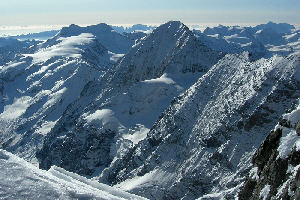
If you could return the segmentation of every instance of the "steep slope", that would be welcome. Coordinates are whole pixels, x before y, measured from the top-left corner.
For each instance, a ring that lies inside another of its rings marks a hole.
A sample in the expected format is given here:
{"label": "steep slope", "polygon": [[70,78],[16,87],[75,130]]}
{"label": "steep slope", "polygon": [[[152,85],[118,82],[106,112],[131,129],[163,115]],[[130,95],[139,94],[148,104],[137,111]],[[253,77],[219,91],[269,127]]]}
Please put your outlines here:
{"label": "steep slope", "polygon": [[236,194],[249,167],[251,157],[268,132],[274,127],[280,117],[295,101],[299,96],[300,84],[299,79],[300,59],[299,54],[294,54],[286,58],[276,56],[270,59],[261,59],[251,63],[246,53],[239,55],[228,55],[223,58],[194,85],[182,95],[177,98],[171,105],[159,118],[153,126],[145,139],[118,159],[115,159],[109,167],[103,171],[100,181],[112,184],[131,192],[153,199],[193,199],[203,196],[203,199],[226,197],[232,199]]}
{"label": "steep slope", "polygon": [[299,103],[296,109],[289,113],[284,115],[272,132],[268,135],[255,154],[252,159],[253,166],[241,191],[239,194],[239,199],[243,200],[258,199],[300,199],[300,190],[299,186],[300,182],[300,137],[300,108]]}
{"label": "steep slope", "polygon": [[97,182],[96,181],[92,181],[54,166],[48,171],[41,170],[29,163],[5,151],[0,149],[0,199],[60,199],[64,200],[71,199],[97,199],[101,200],[108,199],[106,200],[117,199],[144,199],[144,198],[136,196]]}
{"label": "steep slope", "polygon": [[65,27],[60,30],[56,36],[51,39],[47,40],[47,42],[42,45],[42,47],[46,47],[49,45],[53,46],[52,45],[57,43],[57,39],[60,37],[66,37],[75,36],[79,35],[83,33],[89,33],[93,34],[100,43],[111,52],[120,54],[124,54],[128,52],[134,44],[135,40],[129,40],[131,39],[126,36],[116,32],[108,25],[104,23],[101,23],[97,25],[93,25],[85,27],[81,27],[73,24],[68,27]]}
{"label": "steep slope", "polygon": [[59,119],[66,108],[79,97],[82,90],[88,82],[98,79],[114,62],[112,58],[114,55],[99,43],[93,35],[85,33],[79,35],[66,38],[58,38],[56,44],[47,48],[40,49],[31,54],[20,55],[14,62],[10,62],[0,67],[1,94],[0,105],[0,122],[1,126],[0,143],[1,147],[17,154],[33,162],[36,162],[35,157],[36,150],[41,146],[43,139]]}
{"label": "steep slope", "polygon": [[100,81],[87,85],[80,99],[69,107],[47,137],[41,150],[37,156],[40,160],[40,167],[48,168],[53,164],[83,175],[94,176],[99,175],[105,167],[109,166],[111,162],[146,137],[149,129],[163,111],[169,105],[173,98],[177,96],[189,87],[223,56],[223,54],[212,50],[203,45],[186,26],[179,22],[172,21],[159,27],[141,41],[117,63],[114,69],[104,75]]}

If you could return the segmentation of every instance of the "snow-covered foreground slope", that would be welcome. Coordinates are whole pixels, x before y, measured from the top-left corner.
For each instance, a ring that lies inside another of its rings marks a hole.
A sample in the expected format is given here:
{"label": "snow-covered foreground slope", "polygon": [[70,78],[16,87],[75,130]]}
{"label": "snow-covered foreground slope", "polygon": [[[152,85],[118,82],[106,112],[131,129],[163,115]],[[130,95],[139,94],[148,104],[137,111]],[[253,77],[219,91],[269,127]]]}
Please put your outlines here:
{"label": "snow-covered foreground slope", "polygon": [[136,146],[132,148],[120,158],[113,161],[111,165],[103,171],[100,180],[114,185],[137,194],[156,199],[193,199],[209,193],[220,193],[222,197],[234,198],[250,165],[251,157],[266,135],[277,122],[279,117],[292,105],[299,96],[300,86],[299,74],[300,66],[300,54],[295,54],[285,58],[276,56],[270,59],[261,59],[255,62],[250,62],[246,54],[239,55],[228,55],[223,58],[194,85],[176,99],[151,128],[145,139]]}
{"label": "snow-covered foreground slope", "polygon": [[37,167],[12,154],[0,149],[0,199],[59,199],[63,200],[74,199],[96,199],[103,200],[122,199],[126,200],[130,199],[135,200],[146,198],[143,198],[103,184],[93,181],[87,179],[70,172],[68,172],[61,168],[53,166],[52,168],[47,171],[38,169]]}

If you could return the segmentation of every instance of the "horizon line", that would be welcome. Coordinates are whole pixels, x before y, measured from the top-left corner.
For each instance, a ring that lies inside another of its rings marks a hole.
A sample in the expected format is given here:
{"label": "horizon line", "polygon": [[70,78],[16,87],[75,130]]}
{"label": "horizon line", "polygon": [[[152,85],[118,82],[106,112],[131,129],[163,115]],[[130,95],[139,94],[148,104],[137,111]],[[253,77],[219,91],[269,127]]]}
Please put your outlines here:
{"label": "horizon line", "polygon": [[[47,31],[51,31],[60,30],[61,28],[70,26],[72,23],[68,24],[54,24],[32,25],[19,25],[21,26],[13,25],[12,26],[6,25],[0,25],[0,37],[3,36],[15,36],[24,34],[37,33]],[[203,30],[208,27],[216,27],[220,25],[229,26],[237,26],[244,27],[249,26],[251,27],[262,24],[266,24],[270,21],[263,23],[247,23],[243,22],[239,23],[232,23],[226,22],[222,23],[212,22],[187,23],[181,22],[190,28],[193,29]],[[102,23],[104,23],[111,26],[120,26],[126,28],[128,28],[138,24],[157,27],[167,22],[161,23],[112,23],[98,22],[100,23],[82,24],[81,23],[75,24],[79,26],[84,27],[95,25]],[[294,25],[296,29],[300,28],[300,24],[291,23],[283,22],[277,22],[271,21],[271,22],[279,24],[282,23],[286,23],[292,25]]]}

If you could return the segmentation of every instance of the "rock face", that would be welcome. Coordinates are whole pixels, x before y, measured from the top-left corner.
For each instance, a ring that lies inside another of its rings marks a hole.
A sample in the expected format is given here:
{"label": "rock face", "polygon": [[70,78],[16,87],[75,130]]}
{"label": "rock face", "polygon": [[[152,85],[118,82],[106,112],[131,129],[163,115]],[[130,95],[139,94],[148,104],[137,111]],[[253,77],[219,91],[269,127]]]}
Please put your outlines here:
{"label": "rock face", "polygon": [[296,128],[296,132],[300,137],[300,120],[297,124]]}
{"label": "rock face", "polygon": [[300,119],[299,105],[296,110],[291,113],[284,116],[289,123],[280,124],[268,135],[255,154],[252,159],[253,166],[239,194],[239,199],[243,200],[254,199],[300,199],[300,158],[299,143],[300,139],[299,134],[296,134],[299,124],[294,123]]}
{"label": "rock face", "polygon": [[145,138],[149,129],[174,98],[193,84],[220,59],[225,55],[212,50],[202,44],[185,25],[179,22],[169,22],[159,27],[135,46],[118,62],[112,70],[108,72],[97,82],[93,82],[85,87],[80,99],[70,105],[56,125],[47,136],[42,149],[38,154],[40,161],[40,166],[47,169],[53,164],[84,175],[91,176],[99,175],[102,170],[110,165],[113,160],[126,152],[141,140]]}

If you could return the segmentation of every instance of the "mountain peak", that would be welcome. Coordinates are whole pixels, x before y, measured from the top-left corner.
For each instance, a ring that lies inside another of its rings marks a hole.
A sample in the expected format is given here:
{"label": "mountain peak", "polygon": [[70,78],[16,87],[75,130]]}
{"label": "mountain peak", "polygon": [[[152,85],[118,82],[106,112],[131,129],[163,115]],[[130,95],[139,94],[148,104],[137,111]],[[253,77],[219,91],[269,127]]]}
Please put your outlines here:
{"label": "mountain peak", "polygon": [[179,25],[183,24],[183,23],[179,21],[175,21],[171,20],[172,21],[168,21],[168,22],[164,24],[173,25]]}
{"label": "mountain peak", "polygon": [[179,21],[170,21],[158,27],[150,34],[133,47],[129,53],[118,63],[117,68],[122,69],[115,74],[114,79],[119,83],[121,88],[125,88],[135,82],[153,79],[161,77],[165,73],[170,73],[174,74],[179,73],[207,71],[222,55],[217,52],[213,51],[204,45],[195,36],[189,28]]}
{"label": "mountain peak", "polygon": [[181,28],[187,29],[189,28],[182,23],[183,22],[177,21],[170,21],[168,22],[164,24],[163,24],[156,29],[159,30],[173,30],[173,31],[177,30]]}
{"label": "mountain peak", "polygon": [[270,21],[266,24],[271,25],[277,24],[275,23],[271,21]]}
{"label": "mountain peak", "polygon": [[72,32],[77,32],[79,31],[81,27],[77,25],[73,24],[72,24],[67,27],[63,27],[58,34],[61,36],[70,36],[70,34],[74,33]]}
{"label": "mountain peak", "polygon": [[[98,23],[100,24],[92,25],[84,27],[73,24],[72,24],[67,27],[63,27],[59,33],[60,36],[71,36],[78,35],[78,33],[86,33],[86,32],[90,33],[101,32],[107,31],[111,31],[113,30],[110,26],[105,23]],[[95,33],[94,35],[96,35]]]}
{"label": "mountain peak", "polygon": [[75,24],[70,24],[69,27],[72,28],[81,27]]}

